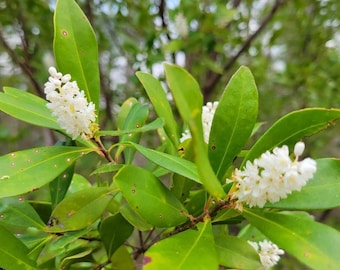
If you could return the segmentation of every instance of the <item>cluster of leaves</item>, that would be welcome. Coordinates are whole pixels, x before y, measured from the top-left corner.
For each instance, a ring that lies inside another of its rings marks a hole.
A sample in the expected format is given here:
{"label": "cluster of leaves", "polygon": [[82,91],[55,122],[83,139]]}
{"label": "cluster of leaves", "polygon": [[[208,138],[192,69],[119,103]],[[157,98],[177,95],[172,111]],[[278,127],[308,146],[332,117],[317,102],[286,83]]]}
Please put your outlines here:
{"label": "cluster of leaves", "polygon": [[[161,82],[148,73],[138,72],[137,77],[144,87],[157,115],[155,120],[149,121],[149,108],[132,97],[122,105],[118,115],[117,130],[100,130],[90,142],[80,138],[73,142],[67,141],[59,145],[40,147],[14,152],[0,157],[0,235],[6,245],[0,247],[0,267],[7,269],[135,269],[193,269],[218,269],[219,265],[226,268],[257,269],[261,267],[258,254],[246,241],[267,238],[308,266],[317,269],[337,269],[339,264],[340,234],[335,229],[317,222],[305,211],[335,208],[340,205],[339,186],[340,161],[332,158],[318,159],[316,176],[298,193],[293,193],[286,199],[261,209],[244,208],[242,213],[232,208],[228,195],[231,185],[224,182],[236,165],[254,159],[266,151],[284,144],[292,147],[296,141],[325,129],[340,117],[340,110],[315,108],[295,111],[286,115],[273,124],[248,150],[243,150],[257,127],[258,91],[249,68],[242,67],[235,73],[224,90],[214,117],[208,146],[204,143],[201,119],[203,99],[198,83],[187,71],[174,65],[164,64],[166,81],[182,120],[190,130],[192,139],[179,145],[180,126],[176,121]],[[58,0],[54,17],[54,52],[59,71],[72,75],[89,100],[99,107],[100,85],[98,66],[98,53],[95,35],[85,15],[74,1]],[[31,124],[55,130],[65,135],[47,108],[44,99],[11,87],[6,87],[0,94],[0,109],[11,116]],[[94,184],[75,172],[76,161],[91,153],[96,153],[110,162],[99,166],[93,173],[99,180]],[[156,130],[159,135],[159,145],[150,149],[140,144],[143,133]],[[50,201],[34,200],[33,191],[48,186]],[[118,143],[106,147],[101,141],[107,136],[118,137]],[[229,232],[229,225],[240,224],[241,232],[236,235]],[[144,157],[146,164],[138,166],[136,153]],[[114,176],[107,182],[107,175]]]}

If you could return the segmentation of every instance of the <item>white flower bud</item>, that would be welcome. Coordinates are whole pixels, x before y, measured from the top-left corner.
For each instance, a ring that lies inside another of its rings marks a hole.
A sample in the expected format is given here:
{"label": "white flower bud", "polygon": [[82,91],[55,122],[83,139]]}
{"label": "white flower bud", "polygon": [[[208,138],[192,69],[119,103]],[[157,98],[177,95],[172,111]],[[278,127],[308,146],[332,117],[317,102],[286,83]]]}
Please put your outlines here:
{"label": "white flower bud", "polygon": [[305,147],[305,144],[302,142],[297,142],[294,147],[294,153],[296,157],[301,156],[304,151]]}

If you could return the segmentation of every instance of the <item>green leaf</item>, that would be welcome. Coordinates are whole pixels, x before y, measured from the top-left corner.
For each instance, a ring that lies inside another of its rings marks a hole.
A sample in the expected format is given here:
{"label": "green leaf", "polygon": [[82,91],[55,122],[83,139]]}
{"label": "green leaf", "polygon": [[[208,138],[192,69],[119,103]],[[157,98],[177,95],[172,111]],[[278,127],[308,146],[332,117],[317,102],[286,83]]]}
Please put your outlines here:
{"label": "green leaf", "polygon": [[340,261],[340,233],[334,229],[323,224],[315,222],[300,215],[287,214],[283,213],[273,213],[248,209],[244,209],[243,215],[248,220],[273,242],[308,266],[314,269],[339,269]]}
{"label": "green leaf", "polygon": [[226,195],[210,164],[208,157],[208,150],[203,138],[202,117],[202,106],[203,100],[198,83],[195,80],[189,73],[180,67],[168,64],[165,64],[165,71],[168,84],[174,98],[176,105],[181,116],[184,121],[188,126],[192,136],[192,140],[194,151],[194,159],[197,167],[201,182],[210,194],[217,198],[224,198]]}
{"label": "green leaf", "polygon": [[124,204],[122,204],[119,210],[123,217],[131,224],[137,229],[141,231],[147,231],[151,230],[154,226],[150,224],[134,209],[128,204],[125,201]]}
{"label": "green leaf", "polygon": [[230,80],[219,102],[219,104],[214,115],[209,141],[209,158],[212,166],[218,178],[222,179],[231,164],[232,164],[233,160],[242,149],[249,138],[256,122],[258,107],[258,97],[257,88],[253,77],[250,70],[246,67],[242,66],[233,76]]}
{"label": "green leaf", "polygon": [[340,118],[340,109],[331,109],[313,108],[311,109],[304,109],[292,112],[282,117],[276,122],[263,134],[249,151],[245,158],[241,167],[244,165],[247,160],[253,160],[258,157],[267,150],[270,150],[277,146],[284,145],[291,146],[304,137],[312,135],[331,126],[336,119]]}
{"label": "green leaf", "polygon": [[64,74],[71,74],[73,80],[77,81],[79,88],[84,91],[88,101],[92,101],[95,105],[97,112],[99,111],[99,102],[100,86],[98,60],[98,48],[95,34],[86,16],[74,0],[58,0],[56,6],[54,17],[54,52],[58,68]]}
{"label": "green leaf", "polygon": [[27,255],[29,251],[27,247],[11,233],[4,228],[0,224],[0,236],[2,244],[0,246],[0,264],[1,268],[8,270],[16,270],[20,269],[27,270],[32,270],[36,269],[35,264],[32,260],[29,259]]}
{"label": "green leaf", "polygon": [[24,200],[24,199],[20,197],[18,198],[6,198],[0,199],[0,223],[4,226],[8,225],[16,227],[21,227],[23,228],[34,227],[42,229],[46,226],[43,222],[40,217],[31,205]]}
{"label": "green leaf", "polygon": [[91,173],[91,175],[98,174],[106,173],[111,172],[115,172],[117,171],[124,166],[123,164],[109,163],[108,163],[100,166]]}
{"label": "green leaf", "polygon": [[75,168],[74,164],[68,168],[49,184],[51,199],[52,207],[54,208],[65,196],[71,183],[74,173],[74,168]]}
{"label": "green leaf", "polygon": [[113,255],[116,251],[129,237],[133,233],[134,227],[128,222],[126,220],[119,212],[115,216],[110,216],[102,221],[99,229],[100,235],[106,250],[109,258]]}
{"label": "green leaf", "polygon": [[59,175],[67,168],[73,164],[75,160],[96,149],[91,148],[58,146],[49,146],[47,147],[43,147],[14,152],[0,157],[0,166],[1,170],[0,175],[0,198],[14,196],[35,190],[55,179]]}
{"label": "green leaf", "polygon": [[313,178],[307,182],[307,185],[302,188],[300,192],[295,191],[285,199],[273,204],[266,204],[266,207],[290,209],[305,210],[317,210],[334,208],[340,206],[340,159],[319,159],[317,162],[317,170]]}
{"label": "green leaf", "polygon": [[112,255],[111,260],[111,265],[112,265],[114,270],[136,270],[135,265],[131,255],[125,246],[122,246]]}
{"label": "green leaf", "polygon": [[84,189],[89,188],[91,187],[91,183],[83,176],[75,173],[73,176],[72,180],[66,195],[67,196],[73,193],[80,191]]}
{"label": "green leaf", "polygon": [[100,131],[96,133],[96,136],[116,136],[127,135],[135,133],[139,133],[146,132],[151,130],[155,130],[162,127],[164,123],[164,121],[160,118],[158,118],[153,121],[152,122],[142,126],[128,130],[114,130]]}
{"label": "green leaf", "polygon": [[[141,127],[144,125],[148,115],[148,107],[137,102],[131,104],[131,107],[127,113],[126,117],[124,119],[123,125],[121,128],[122,131],[129,130]],[[125,164],[131,164],[133,160],[135,153],[135,149],[127,148],[126,150],[124,146],[120,146],[117,151],[116,156],[120,154],[122,150],[124,150]],[[138,143],[141,137],[141,133],[131,133],[120,136],[119,141],[122,143],[127,142],[131,142]],[[122,119],[119,121],[122,121],[123,117],[119,117]],[[125,110],[123,112],[125,115]]]}
{"label": "green leaf", "polygon": [[69,195],[62,201],[58,204],[52,213],[51,217],[50,222],[52,226],[46,229],[51,232],[62,232],[78,230],[86,227],[94,223],[102,214],[111,200],[112,198],[112,194],[115,192],[112,188],[100,187],[84,189],[80,191]]}
{"label": "green leaf", "polygon": [[[73,232],[67,232],[58,236],[55,234],[49,234],[54,238],[51,238],[49,242],[45,245],[42,252],[37,260],[38,265],[40,266],[43,264],[45,264],[52,259],[54,259],[59,256],[65,254],[69,251],[80,246],[84,246],[89,244],[87,240],[79,239],[83,236],[89,233],[89,232],[95,228],[93,226],[89,226],[84,229],[79,231]],[[41,267],[41,269],[46,269],[45,267]],[[48,269],[53,268],[49,267]]]}
{"label": "green leaf", "polygon": [[4,87],[5,94],[0,92],[0,110],[11,116],[20,120],[34,125],[48,128],[61,131],[61,129],[56,120],[52,115],[50,110],[46,107],[47,101],[34,95],[24,91],[17,89],[9,87]]}
{"label": "green leaf", "polygon": [[133,147],[140,153],[145,157],[156,164],[170,171],[186,177],[198,183],[201,183],[198,175],[197,168],[194,163],[184,159],[168,154],[151,149],[142,146],[134,143],[128,143]]}
{"label": "green leaf", "polygon": [[164,119],[165,123],[164,129],[168,136],[171,140],[175,147],[177,146],[179,142],[177,126],[172,110],[164,89],[159,81],[151,75],[147,73],[141,72],[137,72],[136,75],[144,87],[147,93],[149,98],[151,101],[158,116]]}
{"label": "green leaf", "polygon": [[215,237],[215,246],[218,254],[219,260],[219,264],[229,268],[246,270],[261,269],[262,265],[258,254],[254,248],[246,241],[234,236],[229,236],[225,235],[223,236],[219,235],[218,237]]}
{"label": "green leaf", "polygon": [[148,270],[160,270],[158,269],[167,270],[187,270],[196,269],[194,270],[218,269],[218,264],[217,255],[215,250],[211,224],[208,219],[203,223],[199,223],[197,226],[198,230],[188,230],[165,239],[158,242],[147,251],[144,256],[144,265],[143,269]]}
{"label": "green leaf", "polygon": [[144,218],[149,223],[158,227],[170,227],[182,224],[187,220],[186,214],[186,210],[177,198],[150,172],[142,168],[129,165],[124,167],[115,175],[114,180],[124,197],[132,208]]}

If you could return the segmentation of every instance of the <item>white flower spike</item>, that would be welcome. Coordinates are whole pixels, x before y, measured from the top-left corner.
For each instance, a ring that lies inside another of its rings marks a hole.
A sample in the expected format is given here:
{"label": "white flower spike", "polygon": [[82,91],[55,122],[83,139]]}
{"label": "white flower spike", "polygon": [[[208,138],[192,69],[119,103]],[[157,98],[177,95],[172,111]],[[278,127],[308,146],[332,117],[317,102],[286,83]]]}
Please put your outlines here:
{"label": "white flower spike", "polygon": [[246,166],[241,170],[236,169],[231,179],[227,179],[227,183],[231,181],[236,182],[230,197],[236,202],[235,208],[242,211],[244,203],[251,207],[263,207],[267,201],[273,203],[287,197],[293,191],[300,191],[302,187],[306,185],[308,180],[312,178],[317,169],[315,160],[308,158],[298,162],[298,157],[302,154],[305,146],[303,142],[298,142],[294,148],[295,159],[292,160],[289,155],[289,148],[285,145],[274,149],[272,153],[268,151],[264,153],[257,159],[252,162],[247,161]]}
{"label": "white flower spike", "polygon": [[76,82],[77,81],[71,81],[71,75],[68,74],[64,75],[56,70],[53,66],[49,68],[50,77],[45,84],[44,91],[46,95],[46,99],[50,102],[46,106],[51,110],[53,116],[57,117],[57,121],[61,128],[65,129],[67,134],[71,135],[72,139],[76,139],[79,135],[86,139],[93,137],[93,130],[96,125],[94,122],[96,119],[95,106],[92,102],[88,103],[83,90],[81,92]]}
{"label": "white flower spike", "polygon": [[[212,123],[216,109],[218,106],[219,102],[215,101],[216,102],[207,102],[207,104],[206,105],[202,107],[202,121],[204,140],[207,143],[209,143],[209,140]],[[189,130],[187,129],[182,133],[182,137],[180,139],[181,144],[183,142],[187,139],[191,138],[191,134]]]}
{"label": "white flower spike", "polygon": [[283,250],[279,249],[277,245],[267,240],[263,240],[265,241],[260,241],[259,243],[248,241],[248,242],[258,253],[260,257],[261,264],[263,265],[265,269],[268,269],[273,266],[277,264],[280,259],[280,255],[281,255],[285,254]]}

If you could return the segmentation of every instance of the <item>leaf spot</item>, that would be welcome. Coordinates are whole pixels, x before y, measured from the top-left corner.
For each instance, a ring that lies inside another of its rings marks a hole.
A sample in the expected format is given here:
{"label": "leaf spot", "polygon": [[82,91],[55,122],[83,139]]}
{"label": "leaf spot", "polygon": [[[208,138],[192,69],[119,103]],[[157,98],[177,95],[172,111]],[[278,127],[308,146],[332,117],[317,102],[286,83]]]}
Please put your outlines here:
{"label": "leaf spot", "polygon": [[161,220],[163,218],[162,214],[160,214],[159,217]]}
{"label": "leaf spot", "polygon": [[16,163],[12,162],[10,164],[12,167],[16,165],[14,164]]}
{"label": "leaf spot", "polygon": [[23,201],[23,197],[18,197],[18,201],[20,202]]}
{"label": "leaf spot", "polygon": [[62,177],[65,179],[66,179],[68,175],[66,174],[65,173]]}
{"label": "leaf spot", "polygon": [[69,36],[68,35],[68,31],[64,29],[64,30],[61,31],[61,34],[65,37]]}
{"label": "leaf spot", "polygon": [[29,163],[31,162],[31,159],[28,158],[26,161]]}
{"label": "leaf spot", "polygon": [[56,164],[54,164],[54,168],[57,168],[59,166]]}
{"label": "leaf spot", "polygon": [[33,188],[31,191],[33,192],[39,190],[39,188]]}
{"label": "leaf spot", "polygon": [[135,191],[137,190],[133,189],[131,190],[132,194],[135,194],[137,192]]}
{"label": "leaf spot", "polygon": [[10,155],[11,157],[15,157],[17,155],[15,153],[11,153]]}
{"label": "leaf spot", "polygon": [[34,152],[35,153],[39,153],[39,149],[35,149]]}
{"label": "leaf spot", "polygon": [[67,158],[66,160],[67,162],[71,162],[71,158]]}
{"label": "leaf spot", "polygon": [[135,127],[138,128],[141,126],[138,124],[137,123]]}
{"label": "leaf spot", "polygon": [[212,150],[216,150],[216,146],[214,144],[211,148]]}
{"label": "leaf spot", "polygon": [[1,177],[0,180],[6,180],[10,178],[10,176],[9,175],[5,175]]}
{"label": "leaf spot", "polygon": [[71,210],[67,215],[67,217],[69,217],[73,216],[76,212],[75,210]]}
{"label": "leaf spot", "polygon": [[0,219],[4,218],[6,216],[4,214],[0,214]]}
{"label": "leaf spot", "polygon": [[144,256],[143,259],[143,265],[145,265],[151,262],[152,261],[151,257],[147,256]]}

